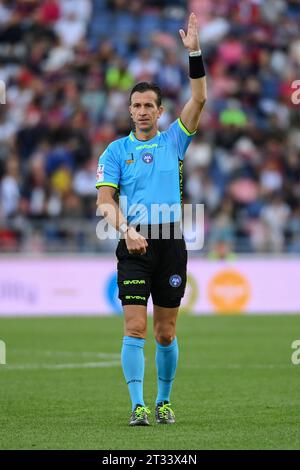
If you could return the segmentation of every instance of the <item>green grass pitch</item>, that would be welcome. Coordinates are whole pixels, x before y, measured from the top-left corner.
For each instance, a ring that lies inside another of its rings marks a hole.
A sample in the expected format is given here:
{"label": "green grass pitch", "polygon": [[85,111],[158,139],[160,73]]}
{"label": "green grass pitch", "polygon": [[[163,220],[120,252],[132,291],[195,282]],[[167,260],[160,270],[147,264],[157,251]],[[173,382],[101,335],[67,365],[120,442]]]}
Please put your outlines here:
{"label": "green grass pitch", "polygon": [[129,398],[119,361],[119,356],[123,331],[121,317],[97,317],[0,319],[0,339],[6,342],[7,365],[0,365],[0,449],[142,449],[146,450],[235,449],[297,449],[300,445],[300,409],[299,392],[300,366],[291,364],[291,343],[296,339],[300,339],[299,316],[286,315],[276,316],[197,316],[179,315],[177,332],[180,349],[180,358],[171,401],[176,415],[176,424],[170,427],[154,424],[154,403],[156,394],[155,353],[150,316],[148,320],[148,340],[145,347],[146,366],[145,383],[145,401],[152,411],[151,418],[152,426],[129,428],[130,405]]}

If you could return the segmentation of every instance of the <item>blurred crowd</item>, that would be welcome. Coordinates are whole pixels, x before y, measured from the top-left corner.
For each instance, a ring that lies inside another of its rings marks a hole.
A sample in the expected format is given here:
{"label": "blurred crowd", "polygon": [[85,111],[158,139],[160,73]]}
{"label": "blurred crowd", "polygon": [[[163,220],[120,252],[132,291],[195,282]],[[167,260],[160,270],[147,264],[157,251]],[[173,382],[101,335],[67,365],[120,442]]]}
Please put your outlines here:
{"label": "blurred crowd", "polygon": [[160,121],[161,130],[165,129],[179,114],[190,93],[187,54],[181,43],[178,30],[185,26],[188,13],[193,10],[199,18],[200,35],[208,82],[208,99],[197,135],[187,151],[184,173],[184,202],[205,204],[205,251],[300,253],[300,0],[160,0],[1,0],[0,8],[0,252],[29,251],[101,251],[110,247],[96,238],[95,173],[99,156],[111,141],[129,133],[128,93],[137,81],[155,81],[163,90],[165,111]]}

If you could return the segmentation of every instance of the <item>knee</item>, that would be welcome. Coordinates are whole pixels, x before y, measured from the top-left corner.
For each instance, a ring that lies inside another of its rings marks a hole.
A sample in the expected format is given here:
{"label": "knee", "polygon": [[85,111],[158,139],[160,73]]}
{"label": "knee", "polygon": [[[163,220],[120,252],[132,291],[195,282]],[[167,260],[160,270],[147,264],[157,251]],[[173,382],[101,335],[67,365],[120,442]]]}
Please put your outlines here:
{"label": "knee", "polygon": [[136,322],[127,322],[125,326],[125,336],[129,336],[134,337],[145,339],[146,337],[146,326],[144,322],[138,321],[134,321]]}
{"label": "knee", "polygon": [[169,333],[165,332],[166,333],[162,332],[161,333],[157,333],[155,336],[157,342],[162,345],[165,346],[166,346],[170,345],[175,338],[175,334],[173,335],[170,331]]}
{"label": "knee", "polygon": [[168,346],[175,339],[176,335],[176,327],[175,322],[156,322],[154,326],[154,334],[156,341],[160,344],[164,346]]}

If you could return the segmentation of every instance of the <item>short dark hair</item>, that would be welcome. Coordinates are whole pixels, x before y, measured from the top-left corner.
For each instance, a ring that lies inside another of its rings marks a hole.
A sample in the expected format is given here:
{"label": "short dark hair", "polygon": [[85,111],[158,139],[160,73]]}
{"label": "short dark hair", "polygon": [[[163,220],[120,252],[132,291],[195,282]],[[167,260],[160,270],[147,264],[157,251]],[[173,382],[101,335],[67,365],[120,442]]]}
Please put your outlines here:
{"label": "short dark hair", "polygon": [[142,93],[150,90],[155,92],[157,96],[157,106],[160,107],[162,102],[162,95],[161,90],[157,84],[150,82],[141,82],[137,84],[136,84],[131,91],[129,100],[129,104],[131,104],[131,98],[134,92],[138,92]]}

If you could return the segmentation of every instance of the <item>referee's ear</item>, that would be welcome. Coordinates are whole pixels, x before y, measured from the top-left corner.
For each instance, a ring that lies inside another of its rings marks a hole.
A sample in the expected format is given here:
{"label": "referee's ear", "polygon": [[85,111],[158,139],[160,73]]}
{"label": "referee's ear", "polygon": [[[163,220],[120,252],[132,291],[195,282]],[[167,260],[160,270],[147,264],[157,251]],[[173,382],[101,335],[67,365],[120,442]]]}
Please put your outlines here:
{"label": "referee's ear", "polygon": [[165,109],[164,106],[161,105],[158,110],[159,114],[158,118],[160,118],[163,113]]}

